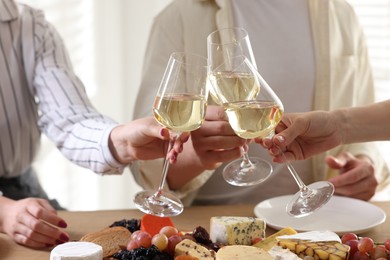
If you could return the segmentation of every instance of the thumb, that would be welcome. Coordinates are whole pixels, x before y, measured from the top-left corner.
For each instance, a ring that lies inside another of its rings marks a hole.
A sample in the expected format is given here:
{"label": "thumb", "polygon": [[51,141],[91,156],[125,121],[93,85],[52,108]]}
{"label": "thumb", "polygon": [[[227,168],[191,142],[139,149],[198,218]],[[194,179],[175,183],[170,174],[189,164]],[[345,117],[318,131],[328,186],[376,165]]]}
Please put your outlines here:
{"label": "thumb", "polygon": [[345,156],[342,155],[337,157],[331,156],[327,156],[325,159],[326,164],[331,168],[334,169],[342,169],[346,164],[348,160],[347,159]]}

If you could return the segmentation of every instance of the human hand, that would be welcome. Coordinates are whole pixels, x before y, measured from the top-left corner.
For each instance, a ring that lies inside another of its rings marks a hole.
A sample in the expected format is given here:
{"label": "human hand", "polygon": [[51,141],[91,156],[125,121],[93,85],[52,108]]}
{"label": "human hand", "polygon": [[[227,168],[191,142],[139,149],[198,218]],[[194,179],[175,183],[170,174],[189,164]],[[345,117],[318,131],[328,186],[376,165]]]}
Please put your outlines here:
{"label": "human hand", "polygon": [[338,127],[339,123],[332,113],[321,111],[312,111],[314,112],[285,114],[275,130],[276,134],[272,139],[255,139],[256,142],[259,143],[268,149],[269,153],[273,158],[273,162],[285,162],[281,155],[282,150],[286,158],[289,161],[306,159],[314,155],[328,150],[342,143],[342,135],[340,132],[343,130]]}
{"label": "human hand", "polygon": [[378,182],[375,176],[375,169],[373,163],[367,156],[361,155],[356,157],[347,152],[341,152],[337,157],[329,156],[326,158],[326,162],[330,168],[338,171],[339,175],[328,180],[332,182],[335,188],[335,194],[341,195],[363,200],[369,200],[374,196],[378,183]]}
{"label": "human hand", "polygon": [[51,206],[47,200],[35,198],[29,198],[16,201],[4,197],[0,197],[0,231],[7,234],[16,242],[23,245],[34,248],[46,248],[69,241],[69,235],[56,227],[65,228],[67,225],[65,221],[57,215],[55,209]]}
{"label": "human hand", "polygon": [[[113,129],[110,135],[109,145],[110,149],[117,161],[123,164],[127,164],[135,160],[149,160],[164,157],[166,155],[169,143],[170,135],[168,130],[160,125],[153,117],[147,117],[135,120],[127,124],[118,126]],[[179,137],[175,139],[173,149],[168,153],[167,158],[169,158],[171,163],[175,163],[178,155],[182,150],[182,145],[189,139],[189,133],[182,133]]]}
{"label": "human hand", "polygon": [[194,157],[204,169],[214,169],[221,165],[223,162],[227,162],[237,158],[242,155],[241,147],[244,146],[244,150],[248,148],[244,139],[237,136],[232,129],[228,121],[224,110],[221,106],[209,105],[207,108],[205,121],[201,127],[191,133],[191,140],[192,148],[195,154]]}

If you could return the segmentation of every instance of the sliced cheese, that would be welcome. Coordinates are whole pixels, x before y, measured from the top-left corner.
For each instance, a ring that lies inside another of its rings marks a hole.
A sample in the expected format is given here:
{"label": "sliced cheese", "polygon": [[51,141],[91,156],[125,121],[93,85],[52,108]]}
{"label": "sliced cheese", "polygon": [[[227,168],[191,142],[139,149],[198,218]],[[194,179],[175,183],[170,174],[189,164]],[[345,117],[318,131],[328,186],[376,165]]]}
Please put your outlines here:
{"label": "sliced cheese", "polygon": [[263,240],[253,245],[256,247],[257,247],[261,248],[267,251],[271,249],[273,247],[277,245],[277,240],[276,238],[284,235],[288,235],[297,234],[297,231],[290,227],[287,227],[280,230],[272,235],[269,236]]}
{"label": "sliced cheese", "polygon": [[103,260],[103,251],[102,247],[96,244],[89,242],[68,242],[57,246],[51,251],[50,256],[50,260]]}
{"label": "sliced cheese", "polygon": [[228,246],[225,246],[219,249],[217,253],[216,254],[216,260],[233,260],[254,259],[268,260],[272,260],[276,259],[269,254],[269,253],[262,249],[251,246],[241,245],[232,245]]}
{"label": "sliced cheese", "polygon": [[203,259],[208,260],[206,259],[214,260],[215,258],[215,252],[210,250],[203,246],[189,239],[184,239],[176,245],[175,250],[175,256],[186,255],[196,258]]}
{"label": "sliced cheese", "polygon": [[220,243],[228,245],[252,245],[252,241],[256,238],[264,238],[265,234],[266,225],[264,221],[260,218],[248,217],[224,216],[217,216],[210,219],[210,239],[214,242]]}

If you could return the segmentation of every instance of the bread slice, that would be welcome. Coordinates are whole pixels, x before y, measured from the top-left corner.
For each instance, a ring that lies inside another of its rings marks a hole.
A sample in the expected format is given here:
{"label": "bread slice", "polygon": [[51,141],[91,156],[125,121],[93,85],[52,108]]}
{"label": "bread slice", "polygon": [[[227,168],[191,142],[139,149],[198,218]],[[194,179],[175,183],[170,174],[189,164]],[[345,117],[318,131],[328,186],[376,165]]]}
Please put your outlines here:
{"label": "bread slice", "polygon": [[115,253],[126,247],[129,241],[131,236],[131,232],[127,228],[120,226],[116,226],[114,227],[108,228],[95,232],[87,234],[80,239],[80,241],[85,241],[92,242],[99,245],[103,247],[103,259],[111,256]]}

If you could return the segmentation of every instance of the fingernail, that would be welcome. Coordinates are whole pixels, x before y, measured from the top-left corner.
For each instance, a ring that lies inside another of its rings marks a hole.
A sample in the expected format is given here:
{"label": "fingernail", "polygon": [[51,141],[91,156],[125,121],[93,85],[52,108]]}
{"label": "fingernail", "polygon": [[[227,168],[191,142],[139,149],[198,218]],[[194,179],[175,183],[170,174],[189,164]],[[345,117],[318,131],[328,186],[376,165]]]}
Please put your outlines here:
{"label": "fingernail", "polygon": [[58,226],[62,228],[66,228],[67,227],[67,223],[65,221],[61,220],[58,224]]}
{"label": "fingernail", "polygon": [[280,143],[284,143],[285,142],[285,138],[282,136],[278,136],[276,137],[277,139]]}
{"label": "fingernail", "polygon": [[62,244],[66,241],[56,240],[55,242],[57,245]]}
{"label": "fingernail", "polygon": [[60,239],[60,240],[65,242],[69,241],[69,238],[66,234],[62,233],[61,232]]}
{"label": "fingernail", "polygon": [[166,128],[165,130],[165,128],[161,128],[160,133],[160,135],[164,137],[165,135]]}

